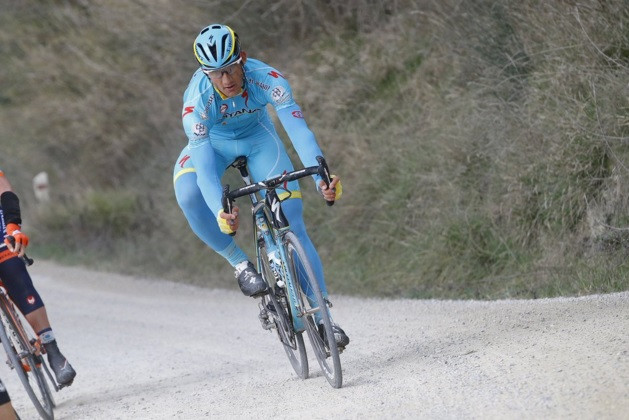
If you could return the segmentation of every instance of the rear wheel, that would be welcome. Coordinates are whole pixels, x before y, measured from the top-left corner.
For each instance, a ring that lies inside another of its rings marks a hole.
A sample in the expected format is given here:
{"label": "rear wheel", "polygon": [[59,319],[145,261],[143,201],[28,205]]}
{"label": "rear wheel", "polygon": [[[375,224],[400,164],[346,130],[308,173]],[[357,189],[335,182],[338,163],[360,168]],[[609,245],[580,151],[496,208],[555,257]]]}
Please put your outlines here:
{"label": "rear wheel", "polygon": [[[307,379],[309,374],[308,360],[303,337],[301,332],[295,332],[292,322],[292,316],[290,310],[290,306],[283,285],[279,284],[269,264],[269,260],[266,249],[263,243],[258,244],[258,264],[259,272],[267,282],[270,288],[270,293],[262,297],[261,305],[261,317],[264,313],[268,321],[265,326],[263,320],[263,327],[266,329],[275,329],[282,344],[288,358],[296,374],[302,379]],[[282,279],[285,285],[286,281]]]}
{"label": "rear wheel", "polygon": [[294,233],[288,232],[285,237],[288,267],[298,291],[299,316],[303,317],[309,339],[319,364],[328,382],[335,388],[340,388],[342,384],[342,375],[339,351],[335,340],[327,304],[320,289],[312,267],[300,242]]}
{"label": "rear wheel", "polygon": [[10,303],[3,295],[1,298],[0,296],[2,309],[0,312],[0,317],[3,328],[0,328],[0,339],[9,359],[10,366],[15,369],[26,391],[38,412],[43,419],[51,420],[54,418],[53,409],[54,404],[42,368],[44,362],[41,355],[35,356],[31,351],[32,347],[25,341],[22,326],[17,314]]}

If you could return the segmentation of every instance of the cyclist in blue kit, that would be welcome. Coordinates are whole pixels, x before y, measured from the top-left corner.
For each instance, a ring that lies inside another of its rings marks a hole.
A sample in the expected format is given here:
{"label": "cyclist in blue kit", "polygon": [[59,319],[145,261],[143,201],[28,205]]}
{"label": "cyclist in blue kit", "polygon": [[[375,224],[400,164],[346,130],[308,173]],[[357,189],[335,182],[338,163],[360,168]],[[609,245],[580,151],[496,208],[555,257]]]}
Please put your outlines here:
{"label": "cyclist in blue kit", "polygon": [[[301,110],[294,100],[290,86],[280,72],[261,61],[249,58],[241,48],[237,34],[227,25],[213,24],[201,30],[194,42],[194,53],[200,67],[193,75],[184,94],[182,117],[184,130],[188,138],[188,144],[182,151],[174,166],[174,185],[177,201],[194,233],[235,268],[235,275],[242,291],[246,296],[258,297],[268,292],[266,284],[246,255],[229,234],[236,232],[239,223],[237,206],[229,213],[224,212],[221,201],[222,195],[221,179],[228,166],[239,156],[246,156],[249,172],[255,182],[293,169],[293,165],[266,109],[266,104],[272,104],[304,167],[317,165],[316,157],[323,155],[312,132],[308,127]],[[283,207],[292,229],[304,246],[314,269],[323,294],[327,297],[321,260],[307,233],[302,214],[303,208],[298,181],[291,181],[279,198],[284,199]],[[316,187],[327,201],[340,199],[342,192],[340,177],[334,177],[328,187],[318,176],[314,176]],[[333,324],[335,338],[339,347],[345,347],[350,339],[338,325]]]}

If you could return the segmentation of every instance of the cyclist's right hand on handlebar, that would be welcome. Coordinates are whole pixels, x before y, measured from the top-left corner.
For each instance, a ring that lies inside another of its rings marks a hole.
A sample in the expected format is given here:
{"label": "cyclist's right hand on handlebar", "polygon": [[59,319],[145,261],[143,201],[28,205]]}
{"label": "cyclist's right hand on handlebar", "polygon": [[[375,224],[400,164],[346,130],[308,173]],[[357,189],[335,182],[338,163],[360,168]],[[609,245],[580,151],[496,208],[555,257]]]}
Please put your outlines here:
{"label": "cyclist's right hand on handlebar", "polygon": [[10,251],[17,253],[20,257],[24,255],[25,249],[29,242],[28,236],[20,231],[20,225],[13,223],[7,223],[6,230],[7,236],[13,236],[15,244],[14,246],[9,239],[5,237],[4,241]]}
{"label": "cyclist's right hand on handlebar", "polygon": [[237,206],[233,206],[232,213],[227,213],[223,210],[220,211],[217,219],[218,225],[221,231],[226,234],[234,234],[237,230],[239,226],[238,212],[239,210]]}
{"label": "cyclist's right hand on handlebar", "polygon": [[322,180],[320,181],[319,186],[321,192],[323,196],[326,201],[334,201],[340,199],[342,195],[342,187],[340,179],[338,176],[332,175],[331,180],[329,187],[324,184],[326,183]]}

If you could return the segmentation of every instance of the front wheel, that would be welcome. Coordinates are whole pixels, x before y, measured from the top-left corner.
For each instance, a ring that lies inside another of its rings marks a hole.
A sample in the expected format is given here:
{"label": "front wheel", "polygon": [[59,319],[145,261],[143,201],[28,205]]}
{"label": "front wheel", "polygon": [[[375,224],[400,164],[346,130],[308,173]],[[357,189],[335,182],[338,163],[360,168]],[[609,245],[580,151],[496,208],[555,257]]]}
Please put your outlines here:
{"label": "front wheel", "polygon": [[285,236],[286,255],[289,269],[297,290],[297,306],[298,316],[302,317],[311,344],[319,364],[326,378],[332,387],[339,389],[342,385],[342,375],[339,351],[334,336],[326,299],[324,299],[310,262],[307,257],[304,249],[296,235],[289,231]]}
{"label": "front wheel", "polygon": [[302,332],[295,332],[292,322],[292,318],[288,301],[284,288],[278,285],[274,274],[269,264],[269,259],[264,244],[258,244],[258,265],[259,271],[270,287],[270,293],[262,297],[261,306],[261,315],[264,329],[275,329],[282,344],[286,354],[296,374],[302,379],[307,379],[309,375],[308,359],[304,342]]}
{"label": "front wheel", "polygon": [[50,420],[54,419],[53,409],[54,403],[47,383],[42,370],[42,366],[44,362],[41,355],[36,355],[31,352],[31,347],[24,339],[24,335],[19,332],[23,331],[21,323],[17,318],[17,313],[7,306],[11,304],[5,300],[1,303],[3,307],[0,311],[0,316],[2,323],[0,330],[0,339],[8,357],[8,361],[15,370],[30,398],[38,412],[43,419]]}

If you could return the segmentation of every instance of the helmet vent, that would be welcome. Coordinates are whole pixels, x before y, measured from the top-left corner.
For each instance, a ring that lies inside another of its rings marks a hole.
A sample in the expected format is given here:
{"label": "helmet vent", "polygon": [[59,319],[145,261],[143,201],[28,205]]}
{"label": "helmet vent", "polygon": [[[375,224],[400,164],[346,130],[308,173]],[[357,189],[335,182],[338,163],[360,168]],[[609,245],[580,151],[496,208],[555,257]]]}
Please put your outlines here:
{"label": "helmet vent", "polygon": [[[199,43],[197,46],[198,49],[203,55],[208,62],[211,60],[206,51],[203,47],[203,45]],[[216,60],[216,46],[214,45],[208,45],[210,53],[211,53],[214,60]]]}
{"label": "helmet vent", "polygon": [[227,43],[229,36],[230,35],[227,34],[223,35],[221,45],[222,43],[222,48],[223,50],[221,54],[223,57],[225,56],[227,52],[226,50],[228,42]]}

